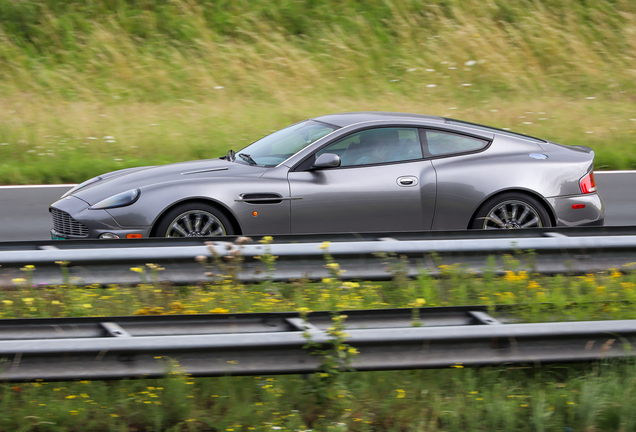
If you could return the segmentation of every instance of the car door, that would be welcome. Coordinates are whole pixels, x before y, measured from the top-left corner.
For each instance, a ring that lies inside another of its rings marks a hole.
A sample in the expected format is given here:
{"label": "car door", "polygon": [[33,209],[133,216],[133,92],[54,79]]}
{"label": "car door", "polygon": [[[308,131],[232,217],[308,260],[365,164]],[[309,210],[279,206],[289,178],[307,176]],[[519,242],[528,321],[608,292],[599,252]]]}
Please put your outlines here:
{"label": "car door", "polygon": [[301,164],[299,169],[290,171],[288,175],[291,197],[291,232],[296,234],[315,233],[405,231],[430,229],[434,212],[435,194],[435,173],[430,161],[424,159],[417,129],[404,127],[370,129],[353,133],[323,148],[310,157],[312,164],[316,157],[328,153],[340,156],[341,165],[337,168],[323,169],[312,169],[310,164]]}

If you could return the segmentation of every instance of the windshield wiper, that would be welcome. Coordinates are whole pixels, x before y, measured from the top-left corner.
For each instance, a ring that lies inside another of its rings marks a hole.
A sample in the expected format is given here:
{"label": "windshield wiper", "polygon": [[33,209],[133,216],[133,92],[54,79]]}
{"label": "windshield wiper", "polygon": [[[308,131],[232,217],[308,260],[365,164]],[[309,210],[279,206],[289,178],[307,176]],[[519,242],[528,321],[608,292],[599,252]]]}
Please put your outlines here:
{"label": "windshield wiper", "polygon": [[238,156],[242,158],[242,159],[246,161],[251,165],[257,165],[257,162],[248,154],[243,153],[239,153]]}
{"label": "windshield wiper", "polygon": [[227,153],[225,157],[225,159],[231,162],[233,162],[235,159],[235,153],[231,148]]}

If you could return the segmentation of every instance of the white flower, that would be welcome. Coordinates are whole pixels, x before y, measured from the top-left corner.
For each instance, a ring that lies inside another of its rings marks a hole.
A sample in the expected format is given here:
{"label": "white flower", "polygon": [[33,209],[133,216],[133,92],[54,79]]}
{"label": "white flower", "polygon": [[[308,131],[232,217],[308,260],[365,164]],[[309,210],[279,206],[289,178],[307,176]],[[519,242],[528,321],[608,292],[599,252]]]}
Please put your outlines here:
{"label": "white flower", "polygon": [[587,100],[592,100],[596,99],[596,97],[586,97]]}
{"label": "white flower", "polygon": [[407,69],[407,72],[413,72],[417,70],[416,68],[411,68]]}
{"label": "white flower", "polygon": [[225,88],[222,86],[215,86],[214,89],[216,90],[220,90]]}
{"label": "white flower", "polygon": [[425,69],[425,71],[430,72],[435,72],[435,69]]}
{"label": "white flower", "polygon": [[429,84],[425,86],[428,88],[432,88],[436,87],[436,84]]}
{"label": "white flower", "polygon": [[461,85],[467,87],[468,86],[472,86],[472,84],[470,83],[464,83]]}
{"label": "white flower", "polygon": [[104,136],[103,139],[106,140],[113,140],[116,139],[112,136]]}
{"label": "white flower", "polygon": [[478,62],[474,60],[470,60],[470,61],[465,62],[465,66],[472,66],[476,64]]}

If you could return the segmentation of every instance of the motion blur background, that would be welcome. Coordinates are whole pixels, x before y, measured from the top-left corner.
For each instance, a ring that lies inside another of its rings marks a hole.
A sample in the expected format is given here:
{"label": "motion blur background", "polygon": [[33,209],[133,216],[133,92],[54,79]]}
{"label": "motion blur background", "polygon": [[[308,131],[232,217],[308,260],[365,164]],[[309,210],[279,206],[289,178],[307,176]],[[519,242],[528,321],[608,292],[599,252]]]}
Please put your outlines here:
{"label": "motion blur background", "polygon": [[0,184],[73,183],[107,171],[133,166],[221,156],[230,148],[238,149],[275,129],[312,116],[341,111],[390,110],[450,116],[522,132],[567,144],[588,145],[597,151],[596,169],[636,169],[634,89],[636,85],[636,2],[625,0],[428,0],[388,0],[384,1],[330,0],[273,1],[267,0],[83,0],[0,1]]}

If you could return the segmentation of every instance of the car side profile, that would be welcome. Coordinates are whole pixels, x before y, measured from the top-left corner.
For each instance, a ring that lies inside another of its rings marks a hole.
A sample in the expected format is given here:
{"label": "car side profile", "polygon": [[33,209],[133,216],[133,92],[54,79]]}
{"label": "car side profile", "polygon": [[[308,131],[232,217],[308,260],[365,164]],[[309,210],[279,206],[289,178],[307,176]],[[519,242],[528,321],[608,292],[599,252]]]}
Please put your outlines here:
{"label": "car side profile", "polygon": [[447,118],[407,113],[356,112],[326,115],[299,122],[265,137],[237,152],[231,151],[219,158],[148,167],[137,167],[105,174],[78,185],[50,206],[53,222],[52,237],[58,239],[213,236],[238,234],[255,235],[479,229],[509,229],[560,226],[599,226],[604,222],[604,206],[595,184],[593,170],[594,152],[587,147],[562,145],[509,131]]}

